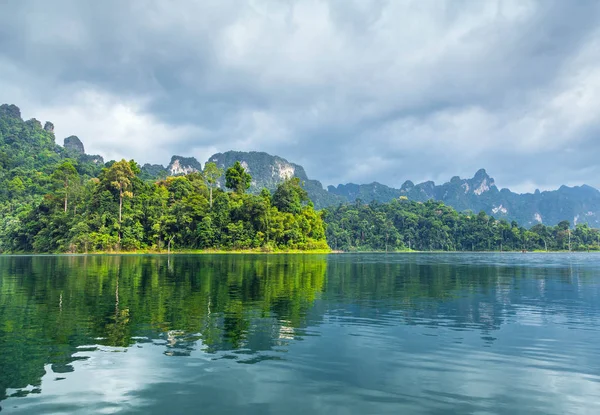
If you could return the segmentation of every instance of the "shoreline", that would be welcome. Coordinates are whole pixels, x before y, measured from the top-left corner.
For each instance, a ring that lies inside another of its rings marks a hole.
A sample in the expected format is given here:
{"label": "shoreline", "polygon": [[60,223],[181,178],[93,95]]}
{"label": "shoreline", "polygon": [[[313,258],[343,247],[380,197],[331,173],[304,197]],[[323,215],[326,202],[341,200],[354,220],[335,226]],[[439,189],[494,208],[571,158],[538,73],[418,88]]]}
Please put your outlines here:
{"label": "shoreline", "polygon": [[185,250],[166,252],[168,251],[137,250],[139,251],[100,251],[81,253],[58,252],[56,253],[37,253],[33,252],[27,253],[0,253],[0,256],[48,256],[52,255],[61,256],[92,256],[97,255],[101,256],[120,255],[159,255],[163,256],[176,255],[214,255],[233,254],[237,255],[242,254],[253,254],[257,255],[261,254],[268,255],[295,254],[320,254],[341,253],[336,251],[326,250],[291,250],[271,251],[249,250]]}
{"label": "shoreline", "polygon": [[240,255],[244,254],[259,255],[282,255],[289,254],[300,255],[359,254],[521,254],[600,254],[600,250],[580,251],[514,251],[418,251],[414,250],[392,251],[351,251],[329,250],[293,250],[271,251],[249,250],[194,250],[172,251],[169,253],[165,251],[160,252],[156,251],[141,251],[102,251],[82,253],[70,253],[66,252],[58,253],[0,253],[0,257],[3,256],[100,256],[123,255],[158,255],[162,256],[177,255]]}

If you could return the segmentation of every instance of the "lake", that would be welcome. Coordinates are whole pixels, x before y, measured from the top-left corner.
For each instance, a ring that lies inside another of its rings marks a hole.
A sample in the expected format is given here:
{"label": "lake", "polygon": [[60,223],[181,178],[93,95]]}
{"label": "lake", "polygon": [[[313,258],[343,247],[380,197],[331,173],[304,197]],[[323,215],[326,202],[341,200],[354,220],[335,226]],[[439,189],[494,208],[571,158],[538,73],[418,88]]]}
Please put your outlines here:
{"label": "lake", "polygon": [[397,254],[133,256],[0,256],[0,404],[2,414],[140,413],[149,414],[400,414],[600,414],[600,254],[505,254]]}

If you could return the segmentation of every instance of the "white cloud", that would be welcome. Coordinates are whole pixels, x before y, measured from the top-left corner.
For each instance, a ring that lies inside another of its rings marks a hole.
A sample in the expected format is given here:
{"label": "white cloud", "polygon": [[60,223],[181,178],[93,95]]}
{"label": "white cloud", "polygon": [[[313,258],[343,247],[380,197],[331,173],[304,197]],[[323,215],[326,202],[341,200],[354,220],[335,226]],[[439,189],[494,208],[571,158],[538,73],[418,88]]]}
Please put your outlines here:
{"label": "white cloud", "polygon": [[166,124],[145,111],[145,100],[125,100],[107,93],[83,87],[83,89],[70,97],[73,102],[57,105],[34,107],[34,113],[55,123],[55,133],[58,143],[62,144],[59,137],[65,137],[76,134],[84,143],[87,153],[103,155],[106,160],[124,158],[129,159],[135,154],[140,161],[159,163],[167,163],[170,157],[169,150],[180,142],[194,136],[201,137],[205,133],[200,127],[188,125],[174,126]]}
{"label": "white cloud", "polygon": [[[457,174],[465,176],[484,166],[504,186],[555,187],[564,182],[591,181],[582,173],[596,162],[587,155],[600,122],[595,113],[600,89],[598,21],[595,4],[587,3],[572,7],[560,2],[522,1],[457,2],[316,0],[280,2],[270,0],[190,2],[174,7],[167,1],[106,2],[92,6],[70,0],[55,3],[50,14],[44,2],[37,2],[35,9],[16,2],[0,21],[0,33],[12,37],[0,56],[0,89],[29,115],[53,120],[60,135],[78,134],[90,150],[109,158],[123,157],[165,164],[171,152],[205,158],[209,150],[264,150],[303,164],[310,175],[327,183],[380,181],[395,186],[405,180],[446,179]],[[569,150],[572,162],[561,165],[559,157]]]}

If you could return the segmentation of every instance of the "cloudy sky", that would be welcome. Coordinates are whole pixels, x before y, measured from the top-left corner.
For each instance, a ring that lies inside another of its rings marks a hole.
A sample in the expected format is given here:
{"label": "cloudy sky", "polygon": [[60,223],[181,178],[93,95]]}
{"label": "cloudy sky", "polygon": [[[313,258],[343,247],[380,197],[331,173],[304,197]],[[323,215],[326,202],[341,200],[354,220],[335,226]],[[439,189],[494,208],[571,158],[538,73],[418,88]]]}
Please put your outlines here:
{"label": "cloudy sky", "polygon": [[405,179],[446,181],[453,175],[469,177],[484,166],[500,186],[522,191],[586,183],[600,188],[600,1],[506,0],[502,1],[382,0],[176,0],[104,0],[100,2],[73,0],[0,0],[0,101],[19,105],[25,118],[54,121],[58,143],[69,134],[79,135],[89,153],[99,153],[107,159],[134,158],[140,162],[167,164],[172,154],[194,156],[203,163],[212,153],[230,150],[257,150],[276,154],[304,166],[309,176],[328,184],[377,181],[398,187]]}

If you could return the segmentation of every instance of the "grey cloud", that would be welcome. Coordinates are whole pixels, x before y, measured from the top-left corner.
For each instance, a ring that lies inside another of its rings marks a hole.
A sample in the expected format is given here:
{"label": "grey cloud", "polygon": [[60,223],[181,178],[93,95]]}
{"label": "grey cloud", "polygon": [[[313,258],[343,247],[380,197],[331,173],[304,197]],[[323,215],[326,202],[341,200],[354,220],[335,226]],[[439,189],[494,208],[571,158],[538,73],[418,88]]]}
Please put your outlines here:
{"label": "grey cloud", "polygon": [[[467,176],[484,166],[501,186],[529,190],[586,182],[599,187],[596,163],[598,117],[584,115],[598,104],[600,55],[593,47],[600,40],[597,2],[584,0],[573,3],[558,1],[460,1],[438,2],[408,1],[218,1],[173,3],[165,1],[100,2],[13,0],[0,5],[0,88],[29,116],[41,117],[32,110],[60,117],[57,130],[81,135],[87,147],[113,155],[166,163],[168,153],[187,154],[206,159],[212,152],[232,149],[268,151],[304,165],[309,175],[326,183],[379,181],[396,187],[405,180],[446,180],[455,175]],[[85,121],[93,116],[99,128],[86,127]],[[77,125],[87,136],[71,129]],[[123,103],[119,112],[111,107]]]}

